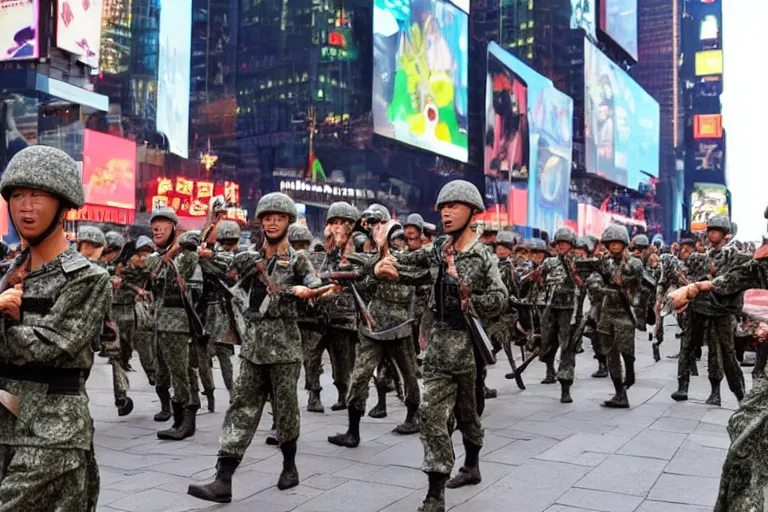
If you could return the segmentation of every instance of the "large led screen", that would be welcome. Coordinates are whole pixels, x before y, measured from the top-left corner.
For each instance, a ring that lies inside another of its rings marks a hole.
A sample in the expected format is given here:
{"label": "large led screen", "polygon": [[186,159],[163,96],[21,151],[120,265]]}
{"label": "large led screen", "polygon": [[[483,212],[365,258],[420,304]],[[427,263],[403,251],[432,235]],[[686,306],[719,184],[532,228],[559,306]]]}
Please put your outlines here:
{"label": "large led screen", "polygon": [[621,186],[637,190],[641,183],[659,175],[659,138],[660,116],[659,105],[648,93],[590,42],[585,40],[585,145],[587,170]]}
{"label": "large led screen", "polygon": [[39,37],[38,33],[39,19],[39,5],[38,0],[0,0],[0,61],[34,59],[39,57]]}
{"label": "large led screen", "polygon": [[83,181],[86,203],[94,205],[109,206],[131,209],[135,209],[135,189],[136,145],[134,141],[86,129],[84,133],[83,148]]}
{"label": "large led screen", "polygon": [[600,27],[602,31],[612,39],[634,59],[637,60],[638,56],[638,21],[637,6],[638,0],[602,0],[600,16]]}
{"label": "large led screen", "polygon": [[190,61],[192,0],[161,0],[160,18],[158,92],[156,118],[157,131],[164,133],[167,138],[169,151],[184,158],[188,158],[188,152],[190,81]]}
{"label": "large led screen", "polygon": [[527,185],[527,214],[526,225],[551,232],[567,219],[572,155],[572,134],[573,100],[555,88],[550,80],[539,74],[495,43],[490,43],[488,53],[488,68],[486,100],[485,150],[486,204],[490,209],[495,205],[503,205],[510,214],[516,210],[515,200],[521,201],[520,181]]}
{"label": "large led screen", "polygon": [[723,214],[728,215],[727,189],[723,185],[703,183],[695,183],[691,195],[691,202],[690,206],[691,218],[691,222],[690,227],[691,231],[701,231],[706,230],[707,221],[713,216],[719,214]]}
{"label": "large led screen", "polygon": [[93,68],[98,67],[101,36],[101,25],[103,4],[101,0],[58,0],[56,34],[56,46],[78,56],[80,61]]}
{"label": "large led screen", "polygon": [[570,0],[570,29],[582,29],[593,37],[596,37],[596,22],[595,18],[596,4],[595,0]]}
{"label": "large led screen", "polygon": [[453,3],[442,0],[376,0],[374,6],[374,41],[373,116],[375,133],[429,151],[464,162],[468,160],[468,113],[468,15]]}
{"label": "large led screen", "polygon": [[723,74],[723,50],[708,50],[704,51],[700,51],[695,54],[695,73],[697,76],[718,75]]}

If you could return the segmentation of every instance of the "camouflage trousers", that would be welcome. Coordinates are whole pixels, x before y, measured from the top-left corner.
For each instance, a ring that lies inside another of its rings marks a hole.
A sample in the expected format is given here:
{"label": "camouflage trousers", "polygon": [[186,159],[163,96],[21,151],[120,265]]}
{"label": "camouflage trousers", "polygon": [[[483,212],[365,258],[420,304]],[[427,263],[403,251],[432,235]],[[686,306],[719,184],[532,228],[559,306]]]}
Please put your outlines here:
{"label": "camouflage trousers", "polygon": [[405,404],[419,405],[421,401],[420,391],[417,377],[416,358],[410,337],[393,341],[374,341],[361,335],[356,351],[350,386],[347,397],[347,402],[349,406],[361,411],[365,409],[369,391],[369,385],[375,369],[387,357],[392,359],[402,375],[405,391]]}
{"label": "camouflage trousers", "polygon": [[344,392],[348,389],[355,358],[355,346],[358,336],[358,332],[329,326],[322,330],[315,328],[301,328],[303,359],[305,374],[305,389],[312,391],[321,391],[320,378],[322,371],[322,353],[327,350],[330,357],[333,379],[335,387]]}
{"label": "camouflage trousers", "polygon": [[0,445],[0,512],[54,511],[59,512],[95,512],[99,491],[99,473],[93,450],[63,449],[52,448]]}
{"label": "camouflage trousers", "polygon": [[149,331],[137,331],[133,305],[124,305],[120,304],[113,306],[113,311],[120,335],[121,359],[124,365],[128,364],[132,356],[133,349],[135,348],[139,355],[141,365],[150,382],[154,381],[156,374],[156,362],[153,338],[153,333]]}
{"label": "camouflage trousers", "polygon": [[234,354],[234,346],[230,344],[211,342],[207,347],[197,346],[200,378],[204,392],[213,391],[215,387],[213,373],[213,364],[212,357],[214,356],[219,360],[222,376],[227,390],[231,392],[233,387],[233,367],[231,358]]}
{"label": "camouflage trousers", "polygon": [[548,364],[553,364],[559,347],[560,351],[560,361],[557,373],[557,380],[573,381],[575,368],[575,347],[572,341],[570,321],[573,314],[573,309],[560,309],[546,308],[543,313],[541,322],[542,332],[542,342],[539,359]]}
{"label": "camouflage trousers", "polygon": [[420,438],[424,448],[424,458],[422,470],[428,473],[433,472],[450,475],[454,462],[454,452],[451,437],[452,431],[449,427],[449,420],[452,416],[465,441],[482,447],[484,434],[477,409],[476,396],[477,375],[475,371],[456,373],[443,372],[436,368],[424,367],[424,394],[419,410],[421,425]]}
{"label": "camouflage trousers", "polygon": [[197,351],[190,343],[190,338],[187,334],[164,332],[157,332],[157,386],[173,388],[172,400],[187,407],[200,405],[197,369],[198,365]]}
{"label": "camouflage trousers", "polygon": [[688,363],[688,373],[695,356],[696,345],[705,342],[708,348],[708,371],[710,379],[722,380],[724,375],[731,390],[739,389],[743,378],[743,374],[735,353],[734,340],[735,320],[733,315],[727,314],[716,317],[705,316],[692,311],[688,315],[689,323],[685,356],[683,355],[682,340],[681,336],[681,352],[679,358],[679,372],[683,370],[681,364]]}
{"label": "camouflage trousers", "polygon": [[116,402],[126,398],[130,387],[129,379],[119,358],[115,357],[110,357],[109,362],[112,369],[113,391]]}
{"label": "camouflage trousers", "polygon": [[222,433],[219,442],[219,457],[231,457],[242,459],[256,432],[268,395],[271,395],[271,403],[279,444],[297,440],[300,433],[300,417],[297,386],[301,368],[300,362],[268,365],[257,365],[241,357],[239,374],[236,381],[231,404],[225,416]]}
{"label": "camouflage trousers", "polygon": [[605,357],[611,379],[619,379],[623,378],[622,364],[621,359],[623,358],[634,361],[635,347],[635,325],[629,314],[623,311],[602,311],[598,324],[598,342],[601,356]]}

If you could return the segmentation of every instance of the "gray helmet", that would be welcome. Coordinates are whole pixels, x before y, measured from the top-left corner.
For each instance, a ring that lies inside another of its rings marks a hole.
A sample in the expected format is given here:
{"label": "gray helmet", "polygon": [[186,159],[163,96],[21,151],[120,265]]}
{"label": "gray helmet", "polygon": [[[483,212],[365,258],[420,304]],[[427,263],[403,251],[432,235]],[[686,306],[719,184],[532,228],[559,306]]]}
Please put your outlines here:
{"label": "gray helmet", "polygon": [[217,225],[216,238],[217,243],[227,240],[239,240],[241,236],[241,230],[239,225],[236,221],[228,220],[223,220]]}
{"label": "gray helmet", "polygon": [[286,214],[289,218],[289,224],[295,223],[298,216],[297,208],[293,200],[285,194],[279,192],[275,192],[264,195],[258,202],[256,213],[256,218],[260,219],[263,215],[270,213],[275,213]]}
{"label": "gray helmet", "polygon": [[524,242],[524,246],[531,251],[544,252],[548,252],[547,246],[545,241],[539,238],[532,238],[528,239]]}
{"label": "gray helmet", "polygon": [[261,256],[259,252],[250,250],[239,252],[234,256],[233,263],[234,267],[241,276],[248,272],[249,269],[252,268],[255,263],[261,259]]}
{"label": "gray helmet", "polygon": [[151,239],[145,235],[141,235],[136,239],[135,246],[136,252],[144,248],[149,248],[154,250],[154,245]]}
{"label": "gray helmet", "polygon": [[509,231],[502,231],[497,234],[496,240],[496,244],[504,246],[512,250],[517,243],[517,239],[514,232]]}
{"label": "gray helmet", "polygon": [[738,226],[736,222],[731,222],[731,233],[734,237],[737,235],[738,231]]}
{"label": "gray helmet", "polygon": [[125,239],[119,232],[115,231],[108,231],[105,236],[108,249],[113,250],[111,251],[121,250],[125,244]]}
{"label": "gray helmet", "polygon": [[723,214],[718,214],[711,217],[707,222],[707,231],[712,230],[718,230],[722,231],[726,234],[731,233],[731,224],[729,219],[727,215]]}
{"label": "gray helmet", "polygon": [[648,237],[644,234],[639,234],[632,238],[632,242],[635,248],[640,249],[645,249],[649,247],[650,243]]}
{"label": "gray helmet", "polygon": [[444,205],[450,203],[460,203],[465,204],[477,210],[481,211],[485,210],[483,198],[476,186],[471,183],[464,180],[455,180],[446,184],[439,193],[436,203],[436,209],[440,209]]}
{"label": "gray helmet", "polygon": [[313,235],[308,228],[300,224],[293,224],[289,226],[287,235],[289,243],[311,243],[313,239]]}
{"label": "gray helmet", "polygon": [[323,244],[323,241],[318,239],[314,239],[310,244],[310,251],[313,252],[324,252],[325,248]]}
{"label": "gray helmet", "polygon": [[200,246],[201,242],[201,230],[191,230],[185,232],[179,236],[178,241],[179,245],[185,248],[190,249],[195,249]]}
{"label": "gray helmet", "polygon": [[594,245],[593,241],[589,238],[585,236],[586,237],[578,237],[576,241],[575,248],[584,250],[590,254],[594,249]]}
{"label": "gray helmet", "polygon": [[87,242],[99,247],[107,246],[107,241],[103,232],[98,228],[94,226],[81,226],[77,232],[77,242]]}
{"label": "gray helmet", "polygon": [[433,236],[437,234],[437,228],[435,224],[425,222],[423,225],[423,229],[424,233]]}
{"label": "gray helmet", "polygon": [[626,227],[619,225],[614,224],[608,226],[603,232],[601,239],[601,243],[607,244],[613,242],[619,242],[625,245],[625,246],[629,246],[629,236]]}
{"label": "gray helmet", "polygon": [[562,226],[555,232],[554,243],[563,242],[569,243],[571,246],[575,246],[577,241],[577,236],[573,229],[567,226]]}
{"label": "gray helmet", "polygon": [[417,228],[421,231],[423,231],[424,225],[424,219],[420,214],[416,213],[411,213],[407,218],[404,227],[412,226]]}
{"label": "gray helmet", "polygon": [[344,201],[336,202],[331,204],[326,215],[326,223],[330,222],[334,219],[338,218],[351,221],[353,223],[357,222],[360,217],[360,214],[357,208]]}
{"label": "gray helmet", "polygon": [[169,221],[176,225],[178,224],[179,220],[178,216],[173,208],[165,206],[167,207],[162,207],[153,211],[150,219],[150,223],[160,220],[164,220]]}
{"label": "gray helmet", "polygon": [[379,222],[388,222],[391,220],[391,216],[389,212],[386,207],[377,203],[373,203],[362,213],[362,217],[367,218],[372,217],[378,219]]}
{"label": "gray helmet", "polygon": [[81,176],[75,161],[63,151],[49,146],[35,145],[26,148],[17,153],[10,161],[0,181],[0,193],[7,202],[13,189],[21,187],[41,190],[51,193],[60,199],[66,208],[81,208],[85,201]]}

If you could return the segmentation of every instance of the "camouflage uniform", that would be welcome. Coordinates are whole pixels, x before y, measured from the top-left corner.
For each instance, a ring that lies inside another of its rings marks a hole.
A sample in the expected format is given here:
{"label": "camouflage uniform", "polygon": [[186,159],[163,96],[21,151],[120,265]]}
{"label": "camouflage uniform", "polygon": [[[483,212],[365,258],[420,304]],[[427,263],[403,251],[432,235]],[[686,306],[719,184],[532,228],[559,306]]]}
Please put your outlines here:
{"label": "camouflage uniform", "polygon": [[544,383],[554,382],[555,378],[554,369],[554,361],[556,353],[560,348],[560,362],[556,377],[561,382],[572,383],[574,377],[575,361],[575,347],[572,342],[571,331],[571,324],[576,303],[576,293],[577,287],[565,265],[571,264],[567,257],[551,257],[544,261],[541,267],[541,273],[544,280],[546,289],[545,293],[539,296],[539,308],[543,311],[541,324],[542,328],[542,343],[540,359],[547,364],[547,374]]}
{"label": "camouflage uniform", "polygon": [[[321,387],[320,382],[320,376],[323,370],[322,365],[322,354],[327,348],[331,357],[331,364],[335,376],[337,369],[331,348],[328,344],[329,337],[325,336],[326,322],[317,306],[303,301],[297,304],[298,324],[301,335],[302,345],[303,363],[305,371],[305,388],[310,394],[307,410],[311,412],[324,412],[324,407],[320,398]],[[307,252],[306,254],[315,269],[321,268],[326,257],[325,252]]]}

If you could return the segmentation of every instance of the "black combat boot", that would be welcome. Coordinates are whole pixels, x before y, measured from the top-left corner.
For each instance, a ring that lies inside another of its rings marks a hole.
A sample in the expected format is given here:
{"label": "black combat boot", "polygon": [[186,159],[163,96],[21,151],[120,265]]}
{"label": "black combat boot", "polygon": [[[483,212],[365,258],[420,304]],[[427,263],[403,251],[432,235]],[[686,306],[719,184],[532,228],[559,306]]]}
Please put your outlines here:
{"label": "black combat boot", "polygon": [[622,355],[625,365],[625,374],[624,387],[628,390],[635,382],[635,373],[634,366],[635,358],[631,356],[627,355]]}
{"label": "black combat boot", "polygon": [[283,457],[283,469],[280,475],[277,486],[279,490],[284,490],[296,487],[299,483],[299,474],[295,462],[295,458],[297,451],[297,444],[296,439],[292,441],[284,442],[280,447]]}
{"label": "black combat boot", "polygon": [[134,404],[131,398],[127,397],[123,397],[123,398],[116,400],[115,404],[118,411],[118,415],[122,417],[126,416],[131,413],[134,407]]}
{"label": "black combat boot", "polygon": [[310,390],[309,395],[307,409],[309,412],[324,413],[324,407],[322,403],[320,395],[320,391],[316,391]]}
{"label": "black combat boot", "polygon": [[349,426],[346,433],[328,437],[328,441],[332,444],[350,448],[354,448],[358,446],[360,441],[360,435],[359,428],[360,422],[363,412],[354,407],[348,407]]}
{"label": "black combat boot", "polygon": [[176,440],[176,433],[183,423],[185,415],[185,409],[183,403],[177,402],[172,402],[173,418],[173,423],[170,429],[168,429],[157,432],[158,439],[165,440]]}
{"label": "black combat boot", "polygon": [[546,374],[545,378],[541,382],[541,384],[554,384],[556,381],[556,374],[553,362],[546,362]]}
{"label": "black combat boot", "polygon": [[712,378],[709,379],[711,386],[711,393],[709,397],[706,401],[706,404],[710,405],[721,406],[720,385],[720,379]]}
{"label": "black combat boot", "polygon": [[155,389],[158,396],[160,400],[161,407],[161,411],[154,416],[154,421],[162,422],[166,421],[170,419],[172,414],[171,407],[171,400],[169,388],[164,386],[156,386]]}
{"label": "black combat boot", "polygon": [[218,503],[230,503],[232,498],[232,477],[240,462],[239,459],[231,457],[219,457],[216,468],[217,470],[214,481],[208,484],[202,485],[193,484],[188,487],[188,494],[197,498]]}
{"label": "black combat boot", "polygon": [[661,360],[660,351],[660,344],[661,343],[657,342],[652,344],[653,356],[655,362],[659,362]]}
{"label": "black combat boot", "polygon": [[267,436],[266,441],[265,441],[267,445],[273,446],[277,446],[279,444],[277,438],[277,433],[276,424],[274,420],[270,429],[270,432]]}
{"label": "black combat boot", "polygon": [[[196,429],[196,416],[200,406],[198,405],[191,405],[185,408],[184,408],[182,424],[178,428],[167,431],[165,433],[161,432],[158,433],[158,438],[166,440],[170,440],[179,441],[194,436]],[[164,433],[164,437],[160,436]]]}
{"label": "black combat boot", "polygon": [[378,397],[378,402],[368,413],[369,417],[377,419],[385,418],[387,416],[386,395],[388,390],[386,385],[377,383],[376,385]]}
{"label": "black combat boot", "polygon": [[337,391],[338,395],[337,402],[331,406],[331,411],[338,411],[347,409],[346,399],[346,395],[347,391],[346,387],[341,386],[337,384]]}
{"label": "black combat boot", "polygon": [[450,475],[442,474],[444,473],[428,472],[429,486],[426,497],[421,507],[419,507],[418,512],[445,512],[445,487]]}
{"label": "black combat boot", "polygon": [[497,398],[498,394],[496,389],[488,388],[484,383],[483,387],[484,397],[486,399],[493,399]]}
{"label": "black combat boot", "polygon": [[604,378],[608,377],[608,374],[605,357],[599,356],[597,357],[598,363],[598,370],[591,375],[591,377],[596,378]]}
{"label": "black combat boot", "polygon": [[469,485],[476,485],[482,480],[479,468],[479,454],[481,447],[469,442],[465,440],[463,443],[465,448],[465,461],[463,466],[459,469],[459,473],[446,483],[446,487],[453,489]]}
{"label": "black combat boot", "polygon": [[419,405],[417,404],[406,403],[407,411],[407,415],[404,423],[396,427],[392,432],[404,435],[408,435],[418,433],[420,430],[420,423],[418,413]]}
{"label": "black combat boot", "polygon": [[212,390],[207,390],[209,391],[204,391],[203,395],[206,397],[208,411],[212,413],[215,412],[215,402],[214,391]]}
{"label": "black combat boot", "polygon": [[616,378],[612,377],[612,381],[614,385],[615,389],[615,395],[610,399],[602,404],[604,407],[613,408],[629,408],[629,404],[627,395],[621,378]]}
{"label": "black combat boot", "polygon": [[566,380],[562,379],[564,380],[560,380],[561,388],[561,394],[560,403],[572,403],[573,400],[570,394],[570,389],[573,382],[572,380]]}
{"label": "black combat boot", "polygon": [[676,401],[684,401],[688,400],[688,390],[689,386],[690,378],[689,376],[678,377],[678,390],[671,395],[671,398]]}

